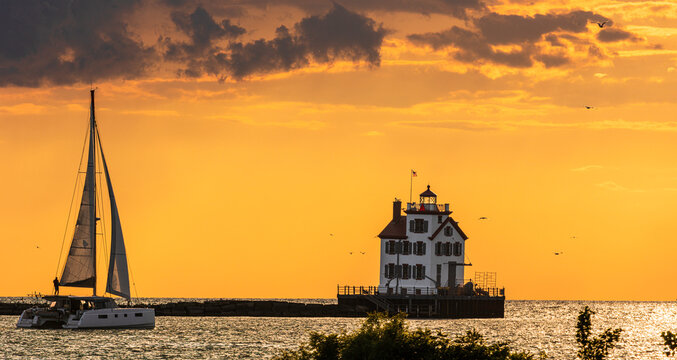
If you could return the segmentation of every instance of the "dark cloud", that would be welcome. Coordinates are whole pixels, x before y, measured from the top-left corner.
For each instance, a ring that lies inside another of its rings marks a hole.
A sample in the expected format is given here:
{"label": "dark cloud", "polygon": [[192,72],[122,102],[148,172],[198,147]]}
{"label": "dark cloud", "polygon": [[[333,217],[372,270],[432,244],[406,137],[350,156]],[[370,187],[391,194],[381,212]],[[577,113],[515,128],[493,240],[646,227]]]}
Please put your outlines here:
{"label": "dark cloud", "polygon": [[494,13],[490,13],[474,20],[473,22],[478,30],[487,41],[492,44],[510,44],[524,42],[534,42],[539,40],[545,34],[557,31],[576,33],[586,32],[588,22],[601,22],[605,21],[610,22],[608,19],[600,15],[587,11],[573,11],[573,12],[561,14],[537,14],[533,16],[505,15]]}
{"label": "dark cloud", "polygon": [[[324,15],[306,17],[295,25],[293,31],[284,26],[277,28],[275,39],[269,40],[262,39],[246,43],[240,42],[232,42],[225,48],[213,46],[199,47],[199,51],[192,52],[187,68],[181,71],[186,75],[195,76],[205,73],[222,77],[230,77],[241,79],[250,75],[292,70],[308,65],[311,60],[320,63],[330,63],[337,60],[365,61],[374,66],[380,65],[380,50],[383,39],[387,32],[381,25],[377,25],[372,19],[346,9],[335,3],[333,8]],[[167,54],[167,60],[175,60],[173,53],[176,44],[170,42]],[[194,41],[183,45],[190,49],[195,48]],[[202,16],[203,21],[214,23],[211,17]]]}
{"label": "dark cloud", "polygon": [[[537,14],[533,16],[507,15],[492,12],[471,20],[471,28],[462,28],[455,26],[445,31],[411,35],[407,38],[414,44],[431,46],[435,50],[450,47],[454,48],[453,57],[467,63],[486,61],[513,67],[529,67],[538,61],[548,67],[556,67],[568,64],[572,61],[567,55],[544,48],[540,42],[545,39],[553,47],[566,47],[562,39],[587,47],[590,54],[596,57],[603,57],[601,50],[593,44],[574,35],[588,32],[588,23],[607,22],[607,26],[613,23],[604,16],[588,11],[574,11],[560,14]],[[601,40],[617,37],[633,38],[633,34],[620,30],[602,29],[597,38],[602,41],[615,41],[622,40]],[[505,45],[512,50],[496,50]],[[605,35],[610,30],[614,35]]]}
{"label": "dark cloud", "polygon": [[143,75],[153,64],[156,58],[155,49],[146,46],[131,33],[127,29],[124,19],[135,10],[139,4],[139,0],[82,0],[60,1],[24,0],[2,0],[0,6],[0,85],[38,86],[45,83],[66,84],[95,81],[112,78],[133,78]]}
{"label": "dark cloud", "polygon": [[[444,14],[466,19],[468,11],[479,11],[487,9],[482,0],[340,0],[339,4],[355,11],[382,11],[393,12],[398,11],[425,14]],[[311,14],[316,14],[326,12],[332,8],[332,1],[305,0],[248,0],[245,6],[266,9],[272,6],[288,6],[300,9]],[[165,4],[174,7],[194,7],[201,4],[207,8],[213,13],[221,14],[225,11],[230,11],[234,8],[241,8],[244,3],[240,0],[160,0]]]}
{"label": "dark cloud", "polygon": [[515,67],[530,67],[533,63],[530,52],[531,47],[524,47],[519,50],[511,51],[510,52],[494,50],[486,40],[478,33],[455,26],[445,31],[435,33],[417,34],[409,35],[408,39],[415,44],[420,44],[432,46],[436,50],[452,45],[458,49],[453,55],[457,60],[470,63],[485,60],[504,65]]}
{"label": "dark cloud", "polygon": [[600,31],[597,35],[597,40],[604,42],[614,42],[626,40],[635,41],[639,41],[642,39],[629,32],[620,29],[610,28],[605,28]]}
{"label": "dark cloud", "polygon": [[200,59],[211,56],[214,52],[220,49],[214,46],[214,42],[225,39],[233,39],[245,33],[245,29],[236,25],[232,25],[228,19],[222,21],[218,24],[209,13],[203,7],[197,7],[193,12],[189,14],[176,11],[171,13],[171,19],[179,30],[189,37],[189,42],[176,42],[169,38],[162,39],[166,48],[164,55],[166,60],[184,63],[187,67],[181,71],[188,76],[199,76],[202,67],[209,67],[211,72],[215,72],[214,65],[209,65]]}
{"label": "dark cloud", "polygon": [[187,8],[195,2],[188,0],[162,0],[173,9],[170,17],[179,33],[171,36],[161,35],[157,43],[147,46],[127,28],[127,19],[148,0],[73,0],[65,1],[23,0],[0,0],[0,85],[37,86],[45,84],[66,84],[95,82],[110,79],[129,79],[145,76],[152,69],[159,66],[162,60],[179,65],[181,75],[196,77],[205,74],[241,79],[253,74],[292,70],[306,66],[312,62],[329,63],[338,60],[366,62],[373,66],[380,65],[380,48],[387,31],[373,20],[336,4],[325,14],[305,17],[290,29],[280,26],[274,39],[249,42],[236,42],[237,37],[245,33],[245,29],[231,23],[229,19],[217,20],[202,6]]}

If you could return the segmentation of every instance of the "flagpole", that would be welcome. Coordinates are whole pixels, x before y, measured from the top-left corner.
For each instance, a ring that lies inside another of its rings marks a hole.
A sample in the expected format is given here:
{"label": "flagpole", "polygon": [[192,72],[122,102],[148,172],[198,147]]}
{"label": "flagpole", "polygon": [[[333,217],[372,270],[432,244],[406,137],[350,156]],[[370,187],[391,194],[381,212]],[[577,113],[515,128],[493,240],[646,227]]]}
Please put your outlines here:
{"label": "flagpole", "polygon": [[413,169],[410,169],[410,199],[409,203],[413,202],[412,201],[413,187]]}

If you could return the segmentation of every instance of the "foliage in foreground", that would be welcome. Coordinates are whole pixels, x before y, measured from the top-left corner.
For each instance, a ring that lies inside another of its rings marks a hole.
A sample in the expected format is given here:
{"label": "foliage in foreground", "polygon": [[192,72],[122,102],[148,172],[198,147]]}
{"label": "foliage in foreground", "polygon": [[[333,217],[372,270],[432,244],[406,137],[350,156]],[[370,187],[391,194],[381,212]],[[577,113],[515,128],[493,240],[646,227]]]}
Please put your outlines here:
{"label": "foliage in foreground", "polygon": [[608,328],[599,336],[591,337],[591,315],[595,313],[586,305],[584,310],[579,313],[577,326],[576,339],[579,346],[577,355],[580,359],[587,360],[605,360],[610,350],[613,349],[620,338],[621,328],[614,329]]}
{"label": "foliage in foreground", "polygon": [[669,356],[674,356],[677,351],[677,335],[673,334],[671,331],[661,332],[661,336],[663,339],[664,343],[664,352],[666,356],[671,357]]}
{"label": "foliage in foreground", "polygon": [[487,345],[480,333],[471,330],[453,340],[441,333],[434,334],[429,330],[418,329],[410,330],[407,326],[403,315],[388,316],[381,313],[373,313],[368,316],[359,329],[351,333],[331,334],[311,333],[309,342],[300,346],[299,350],[286,352],[276,358],[280,360],[319,360],[386,359],[465,360],[525,360],[534,359],[534,355],[523,352],[513,352],[506,341]]}

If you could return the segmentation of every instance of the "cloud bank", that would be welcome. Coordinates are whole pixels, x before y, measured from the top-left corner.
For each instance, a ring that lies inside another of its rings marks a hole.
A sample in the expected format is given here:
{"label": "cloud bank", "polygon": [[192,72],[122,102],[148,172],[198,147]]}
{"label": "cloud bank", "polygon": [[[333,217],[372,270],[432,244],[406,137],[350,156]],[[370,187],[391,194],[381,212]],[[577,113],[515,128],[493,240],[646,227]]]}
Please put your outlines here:
{"label": "cloud bank", "polygon": [[176,43],[168,39],[166,43],[168,49],[165,53],[165,59],[184,61],[188,66],[179,73],[190,76],[199,76],[203,74],[217,75],[222,78],[229,77],[241,79],[251,75],[293,70],[307,66],[313,61],[320,63],[331,63],[337,60],[346,60],[356,62],[364,61],[373,66],[380,66],[380,49],[387,31],[370,18],[348,10],[335,3],[333,7],[327,14],[307,17],[294,25],[293,30],[281,25],[276,31],[276,37],[271,40],[261,39],[247,43],[232,41],[224,48],[212,44],[211,40],[218,37],[234,38],[243,33],[244,29],[231,25],[226,21],[219,25],[200,7],[191,14],[173,12],[172,18],[179,29],[186,33],[191,39],[189,43]]}
{"label": "cloud bank", "polygon": [[9,0],[0,2],[0,76],[0,86],[14,85],[25,86],[37,86],[45,82],[56,84],[68,84],[114,78],[134,78],[140,76],[153,66],[157,58],[154,48],[145,45],[127,30],[125,19],[139,6],[139,0],[117,0],[113,1],[99,0],[49,1],[35,0]]}
{"label": "cloud bank", "polygon": [[[602,15],[587,11],[578,10],[559,14],[537,14],[533,16],[507,15],[492,12],[473,19],[469,28],[455,26],[443,31],[408,35],[409,41],[419,46],[429,46],[436,50],[449,48],[453,49],[452,56],[459,61],[469,63],[477,63],[488,62],[518,68],[528,68],[539,62],[548,67],[556,67],[565,65],[571,62],[563,40],[587,47],[587,54],[594,57],[602,57],[599,48],[593,43],[578,37],[577,34],[588,33],[588,23],[606,22],[609,27],[613,22]],[[635,39],[634,35],[623,30],[606,28],[599,32],[597,37],[599,41],[606,42]],[[542,42],[545,42],[551,46],[545,47]]]}
{"label": "cloud bank", "polygon": [[186,36],[188,40],[176,40],[168,35],[162,35],[156,44],[144,44],[137,35],[128,30],[127,19],[142,5],[142,0],[79,0],[51,2],[39,0],[11,0],[0,2],[0,77],[0,86],[26,86],[33,87],[49,84],[59,85],[91,82],[112,79],[131,79],[145,76],[153,69],[161,66],[166,62],[178,64],[182,76],[195,77],[208,74],[224,78],[242,79],[251,75],[298,69],[315,62],[325,64],[340,60],[365,62],[374,67],[380,65],[380,49],[387,31],[372,19],[334,3],[327,13],[304,17],[291,28],[280,26],[274,39],[261,39],[250,42],[236,41],[247,29],[233,24],[227,19],[218,21],[200,4],[188,11],[182,7],[192,6],[193,2],[177,0],[165,1],[173,10],[169,17],[179,33]]}

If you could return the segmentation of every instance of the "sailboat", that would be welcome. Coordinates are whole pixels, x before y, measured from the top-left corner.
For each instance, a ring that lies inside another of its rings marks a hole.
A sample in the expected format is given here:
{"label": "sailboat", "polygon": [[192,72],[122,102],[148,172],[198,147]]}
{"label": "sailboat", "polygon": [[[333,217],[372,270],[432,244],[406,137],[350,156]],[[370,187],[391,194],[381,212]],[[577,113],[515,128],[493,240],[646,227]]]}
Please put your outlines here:
{"label": "sailboat", "polygon": [[97,218],[97,145],[103,167],[110,207],[110,253],[106,283],[106,293],[130,300],[131,296],[127,259],[120,220],[109,172],[103,152],[95,118],[94,90],[91,90],[90,121],[89,120],[87,167],[79,210],[70,247],[60,279],[55,279],[55,283],[64,287],[92,288],[93,296],[68,296],[60,295],[42,296],[50,304],[46,307],[35,307],[23,311],[17,323],[18,328],[67,328],[71,329],[110,328],[155,328],[155,313],[153,308],[119,308],[113,297],[97,296],[97,248],[97,222],[101,219]]}

